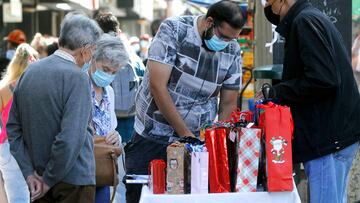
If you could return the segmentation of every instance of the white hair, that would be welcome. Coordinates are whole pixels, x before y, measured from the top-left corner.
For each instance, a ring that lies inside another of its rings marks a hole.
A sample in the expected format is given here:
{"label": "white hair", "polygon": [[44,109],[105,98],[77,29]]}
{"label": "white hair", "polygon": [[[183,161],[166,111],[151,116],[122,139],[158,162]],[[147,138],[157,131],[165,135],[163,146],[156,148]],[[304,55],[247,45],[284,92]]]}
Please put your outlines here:
{"label": "white hair", "polygon": [[108,61],[111,65],[112,66],[118,68],[125,66],[129,61],[129,56],[122,41],[118,37],[112,36],[109,34],[103,34],[100,38],[96,43],[96,48],[94,53],[93,54],[93,58],[97,61]]}
{"label": "white hair", "polygon": [[60,34],[59,39],[59,46],[72,50],[74,50],[81,47],[85,47],[87,45],[92,45],[95,43],[102,33],[101,29],[95,21],[79,13],[68,13],[65,17],[61,24]]}

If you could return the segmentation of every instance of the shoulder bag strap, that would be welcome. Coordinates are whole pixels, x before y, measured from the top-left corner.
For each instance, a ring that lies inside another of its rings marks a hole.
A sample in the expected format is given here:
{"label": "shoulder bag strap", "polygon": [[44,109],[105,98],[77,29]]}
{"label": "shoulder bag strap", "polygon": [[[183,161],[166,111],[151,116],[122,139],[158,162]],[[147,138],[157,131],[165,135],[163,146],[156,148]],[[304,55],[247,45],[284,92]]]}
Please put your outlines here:
{"label": "shoulder bag strap", "polygon": [[111,203],[113,202],[115,197],[117,186],[117,184],[119,184],[117,180],[118,171],[117,162],[117,158],[115,154],[113,153],[112,152],[111,156],[113,163],[113,174],[114,172],[113,178],[114,176],[113,183],[114,183],[113,192],[110,202]]}

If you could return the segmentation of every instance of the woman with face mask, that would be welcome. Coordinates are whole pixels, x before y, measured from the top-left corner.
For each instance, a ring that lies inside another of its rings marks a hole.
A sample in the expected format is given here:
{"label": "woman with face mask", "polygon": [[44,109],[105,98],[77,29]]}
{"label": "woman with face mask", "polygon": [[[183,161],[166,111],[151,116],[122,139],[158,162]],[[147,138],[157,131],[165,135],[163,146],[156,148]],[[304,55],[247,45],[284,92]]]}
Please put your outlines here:
{"label": "woman with face mask", "polygon": [[0,134],[0,171],[2,175],[3,182],[0,181],[0,190],[5,189],[7,198],[3,196],[0,191],[0,202],[30,202],[30,196],[28,188],[17,162],[10,153],[10,148],[7,136],[6,127],[9,114],[12,103],[14,89],[17,81],[28,66],[31,63],[38,59],[38,54],[29,44],[23,43],[18,46],[10,63],[8,66],[4,76],[0,83],[0,109],[2,121],[2,128]]}
{"label": "woman with face mask", "polygon": [[[107,144],[119,145],[121,143],[120,136],[115,129],[117,125],[117,121],[114,108],[114,92],[110,84],[115,79],[118,69],[126,65],[129,59],[123,44],[119,38],[104,33],[103,36],[97,41],[95,50],[89,63],[86,63],[83,68],[83,71],[87,73],[91,80],[91,92],[93,108],[92,109],[93,113],[92,126],[93,126],[95,135],[100,136],[104,136]],[[96,188],[95,202],[97,203],[110,202],[110,187],[108,186]]]}

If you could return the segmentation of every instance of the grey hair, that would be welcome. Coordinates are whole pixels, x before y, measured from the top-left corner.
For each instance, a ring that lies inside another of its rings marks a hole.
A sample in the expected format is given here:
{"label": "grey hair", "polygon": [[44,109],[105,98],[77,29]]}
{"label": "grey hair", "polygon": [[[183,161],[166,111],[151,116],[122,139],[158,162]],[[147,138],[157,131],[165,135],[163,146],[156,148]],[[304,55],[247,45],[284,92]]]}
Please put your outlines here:
{"label": "grey hair", "polygon": [[74,50],[87,45],[93,45],[98,39],[102,33],[101,29],[95,21],[79,13],[68,13],[65,17],[61,24],[60,34],[59,39],[59,46],[72,50]]}
{"label": "grey hair", "polygon": [[126,65],[129,61],[129,56],[125,48],[125,47],[120,38],[113,36],[109,34],[103,34],[100,38],[96,43],[96,48],[93,54],[93,58],[97,61],[105,61],[109,62],[111,66],[118,68],[120,68]]}

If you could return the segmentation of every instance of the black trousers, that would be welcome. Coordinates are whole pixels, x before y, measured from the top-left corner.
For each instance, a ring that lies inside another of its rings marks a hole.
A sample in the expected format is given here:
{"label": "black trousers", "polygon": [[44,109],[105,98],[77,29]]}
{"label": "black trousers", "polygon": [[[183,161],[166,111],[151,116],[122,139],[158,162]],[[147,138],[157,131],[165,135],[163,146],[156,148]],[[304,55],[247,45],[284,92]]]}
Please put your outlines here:
{"label": "black trousers", "polygon": [[47,192],[45,196],[33,202],[36,203],[90,203],[94,202],[95,198],[95,185],[81,186],[74,185],[65,183],[64,182],[60,182],[54,186]]}
{"label": "black trousers", "polygon": [[[146,139],[139,135],[135,133],[130,143],[126,144],[125,151],[126,157],[125,155],[126,174],[148,175],[149,171],[149,164],[152,160],[157,159],[163,159],[166,163],[166,156],[167,158],[166,149],[169,144],[164,144],[156,142]],[[142,186],[141,184],[126,184],[126,203],[138,203],[140,199]]]}

